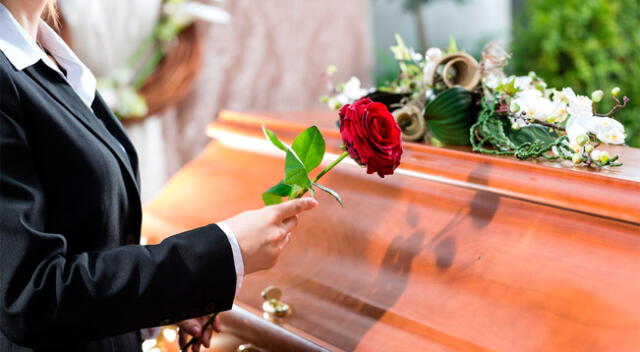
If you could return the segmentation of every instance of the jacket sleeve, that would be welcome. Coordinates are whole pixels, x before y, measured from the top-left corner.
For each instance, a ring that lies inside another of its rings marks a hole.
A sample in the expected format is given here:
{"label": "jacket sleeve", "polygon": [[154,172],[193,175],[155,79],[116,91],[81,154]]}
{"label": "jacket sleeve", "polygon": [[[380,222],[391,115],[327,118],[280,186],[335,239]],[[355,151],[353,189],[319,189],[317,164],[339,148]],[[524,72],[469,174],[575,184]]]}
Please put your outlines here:
{"label": "jacket sleeve", "polygon": [[[45,216],[47,204],[32,161],[30,149],[20,120],[21,116],[4,104],[0,112],[0,327],[3,334],[15,343],[31,347],[45,345],[55,341],[62,343],[91,340],[123,333],[146,327],[165,325],[185,319],[231,308],[234,296],[236,277],[232,250],[225,234],[215,223],[170,237],[158,245],[145,246],[131,245],[100,251],[69,254],[66,238],[62,234],[46,232]],[[102,236],[98,232],[86,236]]]}

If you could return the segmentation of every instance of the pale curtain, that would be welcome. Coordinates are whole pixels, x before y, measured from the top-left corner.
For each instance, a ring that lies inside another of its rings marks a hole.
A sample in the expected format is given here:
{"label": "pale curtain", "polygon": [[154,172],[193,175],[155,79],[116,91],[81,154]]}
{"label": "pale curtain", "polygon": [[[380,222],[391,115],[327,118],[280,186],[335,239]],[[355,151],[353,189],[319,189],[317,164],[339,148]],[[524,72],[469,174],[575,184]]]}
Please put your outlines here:
{"label": "pale curtain", "polygon": [[[319,77],[330,63],[339,66],[338,80],[347,80],[351,74],[361,77],[365,84],[370,84],[371,61],[368,0],[229,0],[220,5],[232,14],[231,23],[226,25],[217,24],[204,26],[206,50],[203,68],[194,85],[194,89],[181,104],[160,116],[149,118],[145,122],[128,126],[127,130],[140,155],[144,202],[156,193],[171,174],[199,153],[208,140],[204,133],[205,126],[212,121],[221,109],[250,110],[304,110],[325,108],[317,100],[325,91]],[[120,63],[123,55],[132,52],[136,42],[142,39],[149,30],[149,23],[158,13],[159,0],[62,0],[62,9],[72,29],[74,49],[95,73],[106,74]]]}

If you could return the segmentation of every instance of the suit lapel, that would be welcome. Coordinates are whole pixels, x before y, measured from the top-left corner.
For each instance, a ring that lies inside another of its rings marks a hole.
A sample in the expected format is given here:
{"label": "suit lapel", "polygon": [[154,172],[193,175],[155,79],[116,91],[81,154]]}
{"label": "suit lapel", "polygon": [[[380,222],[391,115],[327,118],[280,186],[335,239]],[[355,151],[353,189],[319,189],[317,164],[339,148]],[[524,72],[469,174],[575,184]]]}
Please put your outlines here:
{"label": "suit lapel", "polygon": [[113,153],[128,176],[135,186],[136,191],[140,194],[136,176],[133,170],[133,166],[127,159],[125,153],[114,138],[86,104],[85,104],[61,75],[48,67],[41,61],[23,70],[41,86],[56,100],[63,106],[103,143]]}
{"label": "suit lapel", "polygon": [[137,153],[134,146],[128,137],[122,125],[105,102],[100,94],[97,91],[92,107],[95,114],[104,124],[107,129],[111,134],[124,148],[126,152],[137,181],[139,182],[138,163]]}

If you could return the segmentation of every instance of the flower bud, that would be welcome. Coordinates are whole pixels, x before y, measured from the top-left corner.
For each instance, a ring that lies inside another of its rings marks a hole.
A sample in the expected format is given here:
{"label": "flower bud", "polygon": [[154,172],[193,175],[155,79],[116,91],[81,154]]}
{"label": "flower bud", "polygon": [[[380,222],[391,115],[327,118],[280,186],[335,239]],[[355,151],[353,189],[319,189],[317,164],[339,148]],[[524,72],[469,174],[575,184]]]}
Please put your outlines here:
{"label": "flower bud", "polygon": [[528,74],[528,77],[532,79],[533,80],[535,80],[537,77],[536,73],[534,71],[530,71]]}
{"label": "flower bud", "polygon": [[513,122],[515,123],[512,123],[511,127],[513,130],[517,130],[516,131],[521,129],[521,127],[517,122]]}
{"label": "flower bud", "polygon": [[597,90],[593,92],[591,96],[593,102],[597,103],[601,101],[602,101],[604,94],[602,90]]}
{"label": "flower bud", "polygon": [[520,111],[521,109],[521,108],[517,102],[513,101],[512,101],[510,105],[510,110],[512,113],[516,113]]}
{"label": "flower bud", "polygon": [[576,137],[576,143],[580,146],[582,146],[586,144],[589,140],[588,136],[584,134],[581,134]]}
{"label": "flower bud", "polygon": [[329,65],[327,68],[326,73],[330,76],[334,75],[338,70],[337,66],[333,65]]}
{"label": "flower bud", "polygon": [[600,158],[601,152],[598,150],[593,150],[590,154],[591,159],[595,160],[599,160]]}
{"label": "flower bud", "polygon": [[609,153],[606,151],[601,151],[598,160],[602,163],[606,163],[609,159]]}
{"label": "flower bud", "polygon": [[571,143],[570,147],[574,152],[578,153],[580,152],[582,148],[578,144],[574,142],[575,143]]}
{"label": "flower bud", "polygon": [[618,87],[616,87],[611,90],[611,95],[615,97],[616,97],[621,93],[621,89]]}
{"label": "flower bud", "polygon": [[584,160],[582,154],[576,153],[572,155],[572,162],[575,164],[579,164],[583,162]]}
{"label": "flower bud", "polygon": [[591,144],[587,144],[585,147],[585,152],[590,153],[594,150],[594,148]]}

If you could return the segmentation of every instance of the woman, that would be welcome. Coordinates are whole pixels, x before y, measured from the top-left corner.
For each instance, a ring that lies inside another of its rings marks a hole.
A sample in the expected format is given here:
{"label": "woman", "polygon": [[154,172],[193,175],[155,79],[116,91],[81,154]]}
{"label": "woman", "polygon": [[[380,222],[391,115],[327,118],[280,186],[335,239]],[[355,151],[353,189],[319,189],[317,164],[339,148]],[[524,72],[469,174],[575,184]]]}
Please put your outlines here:
{"label": "woman", "polygon": [[317,206],[316,201],[308,198],[243,213],[229,219],[173,236],[154,246],[138,246],[141,220],[136,152],[119,123],[95,90],[95,78],[55,33],[40,19],[46,10],[51,11],[54,4],[49,0],[0,0],[0,329],[0,351],[140,351],[139,329],[176,323],[181,327],[181,342],[194,335],[206,346],[211,335],[211,330],[203,331],[203,323],[209,314],[230,309],[243,275],[272,267],[297,223],[297,214]]}

